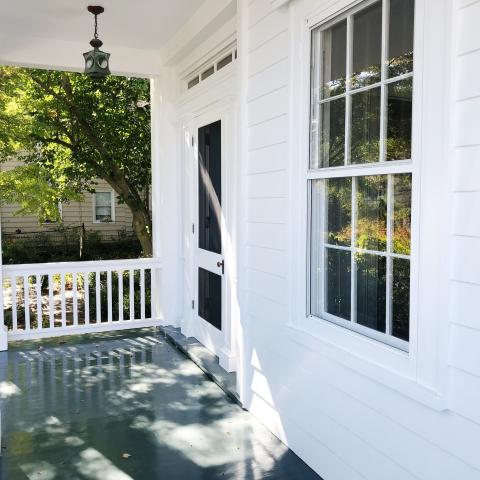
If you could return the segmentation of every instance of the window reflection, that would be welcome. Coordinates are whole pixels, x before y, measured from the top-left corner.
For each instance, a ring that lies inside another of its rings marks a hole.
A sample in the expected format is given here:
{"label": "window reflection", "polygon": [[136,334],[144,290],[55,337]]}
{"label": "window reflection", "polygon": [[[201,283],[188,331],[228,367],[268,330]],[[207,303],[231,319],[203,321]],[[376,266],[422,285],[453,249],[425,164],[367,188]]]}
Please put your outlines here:
{"label": "window reflection", "polygon": [[352,114],[351,137],[351,163],[354,164],[379,162],[380,147],[380,88],[375,88],[352,95]]}
{"label": "window reflection", "polygon": [[353,50],[352,73],[351,84],[352,88],[356,88],[373,84],[379,82],[381,78],[381,60],[382,38],[382,6],[380,1],[354,15],[353,20]]}
{"label": "window reflection", "polygon": [[412,119],[412,78],[407,79],[388,85],[388,107],[387,130],[387,160],[403,160],[411,158]]}
{"label": "window reflection", "polygon": [[340,166],[344,165],[345,151],[345,97],[322,104],[321,107],[322,130],[320,156],[321,166],[328,167]]}
{"label": "window reflection", "polygon": [[412,179],[411,174],[400,174],[394,176],[393,215],[393,237],[392,241],[394,253],[406,255],[410,255],[411,231],[411,207]]}
{"label": "window reflection", "polygon": [[391,78],[413,71],[413,55],[414,33],[414,0],[390,0],[389,40],[388,71],[388,76]]}
{"label": "window reflection", "polygon": [[327,203],[327,242],[332,245],[350,246],[351,242],[351,238],[352,188],[352,178],[338,178],[336,179],[330,179],[326,181]]}
{"label": "window reflection", "polygon": [[393,260],[392,300],[392,335],[405,341],[409,341],[409,320],[410,298],[410,263],[409,259],[395,258]]}
{"label": "window reflection", "polygon": [[383,332],[386,332],[386,258],[382,256],[360,253],[356,255],[357,289],[356,301],[357,303],[357,323],[372,329]]}
{"label": "window reflection", "polygon": [[321,40],[323,64],[322,73],[322,98],[328,98],[345,92],[346,64],[347,38],[347,21],[345,20],[322,32],[322,36]]}
{"label": "window reflection", "polygon": [[350,321],[351,311],[351,253],[348,251],[329,248],[326,248],[326,307],[325,309],[328,313]]}
{"label": "window reflection", "polygon": [[387,176],[381,175],[358,178],[356,200],[357,198],[357,247],[366,250],[385,251],[387,243]]}

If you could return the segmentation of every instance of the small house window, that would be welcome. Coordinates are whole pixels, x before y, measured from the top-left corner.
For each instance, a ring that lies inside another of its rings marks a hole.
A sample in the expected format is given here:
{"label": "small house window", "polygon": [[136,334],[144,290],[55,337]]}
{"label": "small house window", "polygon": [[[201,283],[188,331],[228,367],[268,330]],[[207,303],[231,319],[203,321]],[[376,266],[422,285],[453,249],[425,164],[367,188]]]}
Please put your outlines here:
{"label": "small house window", "polygon": [[312,317],[319,317],[397,347],[407,350],[409,338],[412,171],[412,116],[414,0],[383,0],[358,6],[330,22],[313,29],[311,35],[312,68],[311,85],[310,161],[308,176],[310,241],[309,312]]}
{"label": "small house window", "polygon": [[97,223],[108,223],[114,221],[113,202],[113,196],[112,192],[95,192],[94,197],[94,221]]}

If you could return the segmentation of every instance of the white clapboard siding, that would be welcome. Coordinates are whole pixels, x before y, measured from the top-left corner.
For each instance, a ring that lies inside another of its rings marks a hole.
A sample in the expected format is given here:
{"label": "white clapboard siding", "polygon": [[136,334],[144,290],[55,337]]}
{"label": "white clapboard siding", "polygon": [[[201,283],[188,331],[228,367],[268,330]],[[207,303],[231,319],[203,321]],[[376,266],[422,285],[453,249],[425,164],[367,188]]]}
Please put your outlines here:
{"label": "white clapboard siding", "polygon": [[[480,478],[480,459],[478,455],[480,384],[480,259],[480,224],[478,212],[480,204],[480,38],[477,33],[480,20],[480,1],[465,0],[456,2],[451,25],[457,23],[454,98],[442,99],[454,105],[455,127],[451,177],[452,185],[451,201],[453,220],[446,228],[451,228],[451,284],[449,357],[451,380],[447,387],[450,398],[446,411],[432,408],[355,371],[333,359],[314,342],[310,348],[293,340],[288,297],[292,284],[289,274],[289,258],[297,253],[290,250],[289,204],[293,201],[289,187],[291,156],[290,84],[292,77],[289,54],[299,47],[290,45],[292,12],[300,1],[275,10],[269,0],[252,0],[246,9],[247,79],[246,105],[247,151],[245,176],[247,210],[245,216],[247,293],[245,301],[250,343],[254,351],[251,368],[245,373],[250,390],[246,394],[248,408],[326,479],[413,479],[432,480],[458,478],[472,480]],[[318,4],[330,7],[336,2],[319,0]],[[302,159],[294,159],[301,169]]]}

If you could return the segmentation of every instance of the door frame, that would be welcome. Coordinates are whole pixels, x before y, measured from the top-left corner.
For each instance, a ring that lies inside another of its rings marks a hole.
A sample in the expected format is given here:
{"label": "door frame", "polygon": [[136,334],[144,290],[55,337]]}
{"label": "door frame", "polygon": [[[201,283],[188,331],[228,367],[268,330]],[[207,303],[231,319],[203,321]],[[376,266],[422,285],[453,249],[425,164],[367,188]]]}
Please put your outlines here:
{"label": "door frame", "polygon": [[[235,253],[232,247],[231,235],[235,229],[234,224],[235,220],[233,207],[235,200],[235,179],[234,175],[236,166],[235,133],[235,109],[234,102],[218,102],[218,103],[194,115],[188,127],[190,136],[193,140],[192,147],[187,155],[187,161],[192,162],[192,173],[190,182],[185,182],[185,187],[190,188],[191,208],[191,223],[195,227],[191,230],[192,238],[192,254],[189,269],[190,282],[194,304],[191,310],[189,334],[197,339],[213,353],[218,356],[220,365],[227,371],[236,371],[236,357],[234,345],[234,335],[235,327],[232,312],[232,287],[234,272]],[[198,231],[198,129],[217,121],[221,120],[221,129],[222,207],[221,233],[222,237],[222,254],[224,262],[224,273],[222,277],[222,331],[217,329],[202,318],[198,316]]]}

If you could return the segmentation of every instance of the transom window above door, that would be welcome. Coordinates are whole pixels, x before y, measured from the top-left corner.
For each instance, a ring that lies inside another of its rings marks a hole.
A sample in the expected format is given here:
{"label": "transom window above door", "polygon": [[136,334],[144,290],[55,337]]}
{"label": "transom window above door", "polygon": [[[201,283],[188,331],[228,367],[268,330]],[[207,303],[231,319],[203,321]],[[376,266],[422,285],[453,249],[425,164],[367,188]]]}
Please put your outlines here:
{"label": "transom window above door", "polygon": [[412,186],[412,130],[414,32],[414,0],[380,0],[373,2],[364,2],[325,24],[315,27],[311,33],[311,87],[310,168],[307,177],[309,198],[310,234],[309,312],[311,316],[323,318],[402,349],[408,350],[410,315],[410,273]]}

